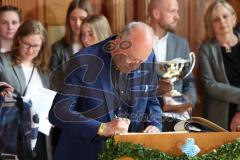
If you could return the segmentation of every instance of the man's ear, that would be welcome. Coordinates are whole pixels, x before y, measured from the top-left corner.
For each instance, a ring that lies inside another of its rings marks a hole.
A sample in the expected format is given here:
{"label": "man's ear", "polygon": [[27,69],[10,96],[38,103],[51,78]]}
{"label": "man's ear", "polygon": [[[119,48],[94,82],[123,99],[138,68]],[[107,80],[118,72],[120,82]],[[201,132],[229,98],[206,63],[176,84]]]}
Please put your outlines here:
{"label": "man's ear", "polygon": [[154,19],[159,19],[160,15],[160,11],[157,9],[153,9],[152,11],[152,15]]}

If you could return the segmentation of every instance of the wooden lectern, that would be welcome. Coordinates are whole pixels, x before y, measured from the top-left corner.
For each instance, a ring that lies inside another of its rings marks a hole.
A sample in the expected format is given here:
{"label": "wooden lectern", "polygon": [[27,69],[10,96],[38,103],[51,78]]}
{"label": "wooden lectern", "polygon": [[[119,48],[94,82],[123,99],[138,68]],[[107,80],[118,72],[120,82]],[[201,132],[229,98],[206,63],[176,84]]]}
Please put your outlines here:
{"label": "wooden lectern", "polygon": [[146,147],[154,149],[157,149],[170,155],[177,156],[179,156],[183,154],[180,148],[181,148],[183,144],[185,144],[187,138],[193,138],[195,139],[195,143],[201,150],[201,151],[198,155],[211,152],[213,149],[217,149],[218,148],[223,144],[234,141],[238,138],[240,138],[240,132],[212,132],[190,133],[186,133],[180,132],[182,133],[172,132],[162,132],[164,133],[156,134],[132,133],[117,135],[114,137],[116,143],[120,141],[125,142],[130,142],[136,144],[141,144]]}

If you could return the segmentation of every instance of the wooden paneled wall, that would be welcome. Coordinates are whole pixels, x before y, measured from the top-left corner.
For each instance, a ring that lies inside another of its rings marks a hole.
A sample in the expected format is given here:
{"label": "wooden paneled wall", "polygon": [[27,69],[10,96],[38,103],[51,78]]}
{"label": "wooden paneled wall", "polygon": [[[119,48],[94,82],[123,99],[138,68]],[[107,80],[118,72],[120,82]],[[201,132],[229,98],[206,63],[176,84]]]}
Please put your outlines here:
{"label": "wooden paneled wall", "polygon": [[[129,22],[133,20],[137,20],[149,23],[148,11],[147,10],[148,4],[150,0],[90,0],[94,8],[95,13],[100,13],[105,14],[108,18],[112,26],[114,34],[116,34]],[[21,9],[22,13],[23,19],[31,19],[35,18],[43,22],[47,26],[55,26],[64,25],[66,11],[68,5],[71,0],[12,0],[1,0],[0,5],[13,5],[17,6]],[[177,30],[178,34],[188,39],[192,50],[196,51],[200,44],[204,36],[204,32],[202,19],[206,6],[214,0],[179,0],[179,4],[180,10],[179,9],[180,19]],[[238,17],[240,17],[240,0],[229,0],[235,9],[237,13]]]}
{"label": "wooden paneled wall", "polygon": [[[149,0],[90,0],[94,8],[95,13],[101,13],[107,16],[113,29],[113,33],[117,34],[128,22],[135,20],[141,21],[149,23],[148,11],[147,11]],[[34,18],[39,20],[44,23],[50,32],[56,30],[55,27],[62,26],[64,25],[66,11],[69,3],[72,0],[1,0],[0,5],[7,5],[11,4],[17,6],[21,9],[22,13],[23,19],[30,19]],[[188,40],[192,51],[196,52],[202,41],[204,37],[204,31],[203,20],[204,12],[206,8],[213,0],[179,0],[179,9],[180,19],[178,24],[177,33]],[[237,13],[238,17],[240,17],[240,0],[229,0],[235,9]],[[198,115],[201,115],[202,109],[201,105],[202,103],[202,99],[200,87],[198,87],[199,100],[198,105],[196,109]],[[195,72],[196,80],[199,80],[198,73],[198,67],[196,67]],[[59,38],[61,36],[57,30],[56,32]]]}
{"label": "wooden paneled wall", "polygon": [[18,8],[22,8],[23,5],[22,4],[23,1],[19,0],[4,0],[0,3],[3,3],[0,5],[14,5],[20,7]]}
{"label": "wooden paneled wall", "polygon": [[237,14],[239,22],[240,20],[240,0],[228,0],[232,5],[236,12]]}
{"label": "wooden paneled wall", "polygon": [[12,5],[16,6],[21,10],[22,16],[24,20],[29,19],[37,19],[44,23],[45,23],[46,19],[45,20],[46,14],[45,16],[46,10],[45,12],[45,7],[44,7],[46,3],[45,4],[45,0],[1,0],[0,3],[1,3],[0,5]]}

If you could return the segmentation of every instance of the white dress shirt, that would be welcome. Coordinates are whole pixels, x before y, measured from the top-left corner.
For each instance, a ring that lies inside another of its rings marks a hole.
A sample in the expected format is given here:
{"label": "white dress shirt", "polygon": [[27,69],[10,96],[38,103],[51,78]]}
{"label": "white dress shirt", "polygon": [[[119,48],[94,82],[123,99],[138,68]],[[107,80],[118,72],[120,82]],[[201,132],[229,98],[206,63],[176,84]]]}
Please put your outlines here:
{"label": "white dress shirt", "polygon": [[154,48],[153,48],[156,58],[156,62],[166,61],[167,53],[166,54],[167,50],[167,42],[168,32],[164,37],[160,38],[159,37],[155,35],[154,38]]}

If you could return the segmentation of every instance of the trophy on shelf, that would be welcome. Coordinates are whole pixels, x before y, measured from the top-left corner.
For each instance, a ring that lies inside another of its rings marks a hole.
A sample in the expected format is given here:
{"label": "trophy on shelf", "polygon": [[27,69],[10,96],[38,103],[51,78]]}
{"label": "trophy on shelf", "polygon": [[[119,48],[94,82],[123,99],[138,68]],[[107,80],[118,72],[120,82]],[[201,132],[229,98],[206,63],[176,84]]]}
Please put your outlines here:
{"label": "trophy on shelf", "polygon": [[[174,82],[179,79],[183,79],[189,76],[193,70],[196,62],[196,60],[194,52],[190,52],[189,57],[189,59],[176,58],[169,61],[165,61],[158,63],[158,75],[159,79],[168,79],[172,85],[172,90],[166,95],[162,96],[163,102],[164,103],[163,108],[164,111],[179,111],[179,112],[187,110],[187,109],[192,107],[190,97],[187,96],[174,89]],[[159,88],[161,87],[160,85]]]}

